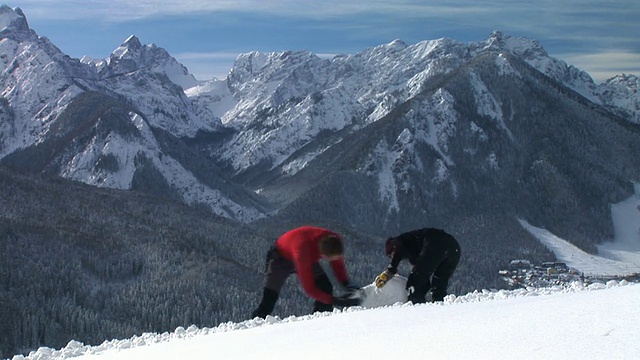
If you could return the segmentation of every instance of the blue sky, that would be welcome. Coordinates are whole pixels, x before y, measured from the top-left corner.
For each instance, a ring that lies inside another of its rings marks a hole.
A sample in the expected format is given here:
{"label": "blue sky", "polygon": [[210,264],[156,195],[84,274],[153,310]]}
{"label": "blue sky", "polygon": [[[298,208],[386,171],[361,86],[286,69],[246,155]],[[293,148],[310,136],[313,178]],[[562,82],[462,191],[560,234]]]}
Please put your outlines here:
{"label": "blue sky", "polygon": [[46,36],[66,54],[78,58],[87,55],[96,58],[105,58],[130,35],[136,35],[143,44],[153,43],[165,49],[188,68],[200,80],[225,76],[238,54],[256,50],[262,51],[307,50],[322,56],[356,53],[368,48],[400,39],[409,44],[445,37],[467,43],[484,40],[496,29],[510,35],[538,40],[549,54],[586,71],[598,82],[620,73],[640,75],[640,0],[564,0],[522,1],[449,0],[445,1],[380,0],[164,0],[22,0],[5,3],[11,7],[19,7],[24,11],[30,26],[41,36]]}

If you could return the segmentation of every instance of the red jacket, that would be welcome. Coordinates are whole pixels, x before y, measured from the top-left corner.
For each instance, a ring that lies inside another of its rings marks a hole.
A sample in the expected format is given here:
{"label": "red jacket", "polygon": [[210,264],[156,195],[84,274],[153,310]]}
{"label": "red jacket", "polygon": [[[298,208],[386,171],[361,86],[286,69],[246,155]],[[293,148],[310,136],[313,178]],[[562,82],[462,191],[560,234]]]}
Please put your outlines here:
{"label": "red jacket", "polygon": [[[285,258],[293,262],[298,276],[304,291],[311,297],[324,303],[329,304],[333,303],[333,296],[317,288],[314,281],[314,277],[312,266],[322,258],[319,249],[319,240],[326,235],[333,235],[341,239],[339,235],[332,232],[326,229],[310,226],[304,226],[289,231],[280,236],[276,243],[279,253]],[[337,280],[341,283],[347,282],[348,277],[342,256],[341,259],[329,262]]]}

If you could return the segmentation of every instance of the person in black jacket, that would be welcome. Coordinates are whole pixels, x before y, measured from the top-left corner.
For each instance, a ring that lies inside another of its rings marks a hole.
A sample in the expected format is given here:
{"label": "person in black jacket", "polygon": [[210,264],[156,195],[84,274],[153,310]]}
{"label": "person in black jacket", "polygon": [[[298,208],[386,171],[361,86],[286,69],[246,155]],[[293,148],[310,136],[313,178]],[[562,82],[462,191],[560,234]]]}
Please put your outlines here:
{"label": "person in black jacket", "polygon": [[381,288],[396,274],[400,260],[407,259],[413,267],[407,279],[408,300],[414,303],[425,303],[427,294],[431,289],[433,301],[442,301],[447,294],[447,289],[449,280],[456,268],[461,255],[461,250],[459,244],[453,236],[440,229],[426,228],[403,233],[395,237],[388,238],[385,245],[385,253],[392,259],[387,268],[375,279],[376,287]]}

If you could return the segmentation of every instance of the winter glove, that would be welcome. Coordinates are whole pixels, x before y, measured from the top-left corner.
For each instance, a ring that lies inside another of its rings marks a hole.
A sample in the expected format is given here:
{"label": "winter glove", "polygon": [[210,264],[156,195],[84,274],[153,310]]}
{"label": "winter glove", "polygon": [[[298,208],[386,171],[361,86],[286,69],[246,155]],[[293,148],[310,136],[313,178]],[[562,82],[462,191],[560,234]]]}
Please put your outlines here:
{"label": "winter glove", "polygon": [[388,270],[384,270],[380,275],[376,277],[375,282],[377,288],[381,288],[386,285],[386,284],[393,276],[393,274]]}
{"label": "winter glove", "polygon": [[360,306],[363,300],[361,297],[354,297],[351,295],[342,295],[344,296],[333,297],[333,304],[337,306],[342,306],[346,307],[353,306]]}

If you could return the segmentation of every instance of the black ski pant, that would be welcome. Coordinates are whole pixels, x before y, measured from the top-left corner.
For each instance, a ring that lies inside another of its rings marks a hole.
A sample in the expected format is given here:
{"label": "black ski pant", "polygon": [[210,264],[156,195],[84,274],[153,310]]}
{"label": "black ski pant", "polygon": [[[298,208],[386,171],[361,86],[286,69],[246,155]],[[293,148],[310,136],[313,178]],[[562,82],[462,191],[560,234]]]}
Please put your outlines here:
{"label": "black ski pant", "polygon": [[[279,297],[279,294],[287,279],[291,274],[295,273],[295,266],[293,262],[281,256],[276,246],[274,246],[267,252],[264,274],[264,285],[262,299],[256,310],[252,313],[252,318],[258,317],[263,318],[271,314]],[[333,286],[329,278],[318,262],[313,267],[315,285],[321,290],[330,294],[333,292]],[[324,312],[333,310],[333,305],[323,303],[315,299],[313,312]]]}
{"label": "black ski pant", "polygon": [[[407,280],[408,300],[414,303],[425,303],[427,293],[431,290],[433,301],[443,301],[447,293],[448,283],[459,262],[461,254],[461,250],[459,245],[455,238],[449,234],[443,232],[439,234],[437,239],[430,239],[430,244],[438,243],[440,245],[425,249],[425,256],[418,258],[417,262],[414,266]],[[442,246],[443,242],[446,246]]]}

